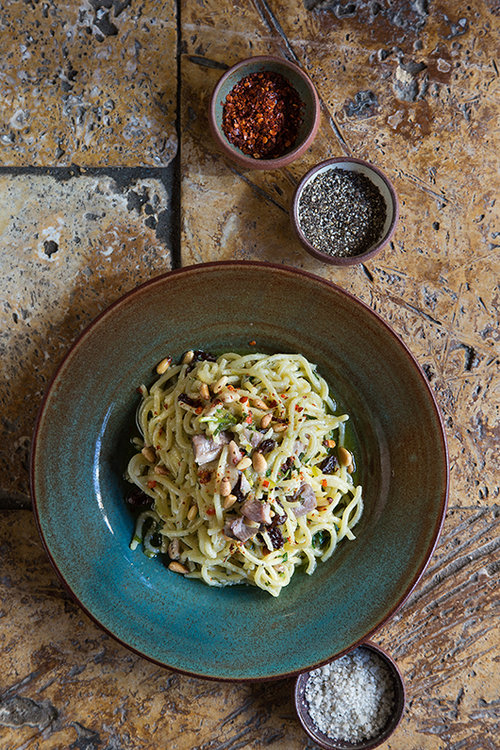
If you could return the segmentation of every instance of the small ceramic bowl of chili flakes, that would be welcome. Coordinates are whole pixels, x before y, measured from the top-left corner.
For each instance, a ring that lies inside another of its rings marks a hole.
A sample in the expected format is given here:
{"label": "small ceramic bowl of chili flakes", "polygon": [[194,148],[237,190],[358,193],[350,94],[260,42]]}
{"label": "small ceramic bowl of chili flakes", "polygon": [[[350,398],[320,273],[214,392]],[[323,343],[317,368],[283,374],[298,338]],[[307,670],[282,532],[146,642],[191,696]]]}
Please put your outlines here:
{"label": "small ceramic bowl of chili flakes", "polygon": [[270,56],[258,56],[243,60],[226,71],[215,88],[210,101],[209,121],[214,138],[223,152],[243,167],[262,170],[280,168],[289,164],[306,151],[311,144],[318,130],[320,114],[320,106],[317,92],[308,75],[298,66],[282,58]]}

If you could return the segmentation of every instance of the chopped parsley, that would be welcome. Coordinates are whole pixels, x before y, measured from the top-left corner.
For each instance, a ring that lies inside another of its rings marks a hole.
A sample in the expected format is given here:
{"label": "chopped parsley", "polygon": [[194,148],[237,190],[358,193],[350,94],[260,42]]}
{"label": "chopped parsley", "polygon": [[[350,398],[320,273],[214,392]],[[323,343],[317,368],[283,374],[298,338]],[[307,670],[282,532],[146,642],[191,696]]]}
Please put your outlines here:
{"label": "chopped parsley", "polygon": [[218,434],[229,426],[237,424],[239,421],[238,417],[226,411],[223,416],[219,419],[217,427],[214,431],[214,435]]}

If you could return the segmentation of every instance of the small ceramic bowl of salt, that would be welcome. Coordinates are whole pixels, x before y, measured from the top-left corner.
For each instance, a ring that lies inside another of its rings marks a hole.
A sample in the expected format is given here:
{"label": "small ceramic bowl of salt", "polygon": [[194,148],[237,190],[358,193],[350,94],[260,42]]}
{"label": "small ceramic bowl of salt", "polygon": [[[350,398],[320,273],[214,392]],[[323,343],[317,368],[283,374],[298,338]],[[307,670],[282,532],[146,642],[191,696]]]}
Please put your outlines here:
{"label": "small ceramic bowl of salt", "polygon": [[362,645],[316,669],[300,674],[295,685],[295,701],[298,717],[304,729],[317,745],[325,750],[371,750],[386,741],[400,723],[405,704],[405,689],[401,674],[396,664],[386,652],[371,642],[366,641]]}

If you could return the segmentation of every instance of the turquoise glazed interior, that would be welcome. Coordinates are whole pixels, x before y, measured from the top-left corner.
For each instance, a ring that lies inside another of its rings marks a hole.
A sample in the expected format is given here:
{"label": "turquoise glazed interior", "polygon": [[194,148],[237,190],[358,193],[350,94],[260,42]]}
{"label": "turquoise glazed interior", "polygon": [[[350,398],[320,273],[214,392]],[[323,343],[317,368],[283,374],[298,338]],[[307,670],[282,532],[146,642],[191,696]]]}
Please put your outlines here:
{"label": "turquoise glazed interior", "polygon": [[229,71],[221,80],[214,103],[213,112],[215,125],[228,148],[245,159],[250,158],[225,137],[222,128],[223,106],[227,95],[241,79],[256,72],[267,71],[281,74],[297,92],[303,104],[302,119],[295,141],[288,150],[283,153],[279,158],[298,149],[310,134],[317,116],[317,105],[312,84],[306,80],[295,65],[288,64],[286,60],[267,58],[262,59],[258,57],[244,62]]}
{"label": "turquoise glazed interior", "polygon": [[[100,625],[126,645],[158,663],[199,676],[223,679],[263,679],[298,673],[346,651],[375,631],[402,603],[420,577],[436,543],[445,511],[448,479],[446,445],[439,414],[425,377],[406,348],[380,317],[347,293],[318,277],[286,267],[260,263],[231,262],[188,267],[157,278],[133,291],[104,312],[80,337],[60,367],[46,395],[36,428],[32,453],[32,495],[40,532],[53,564],[78,602]],[[254,587],[238,586],[217,589],[168,571],[161,562],[129,550],[134,521],[123,500],[128,486],[122,478],[131,450],[138,385],[155,380],[154,365],[168,353],[177,358],[190,348],[221,352],[227,350],[301,353],[317,364],[341,407],[351,415],[350,439],[357,456],[357,481],[364,486],[365,510],[353,543],[343,542],[329,562],[319,565],[313,577],[299,571],[277,599]]]}

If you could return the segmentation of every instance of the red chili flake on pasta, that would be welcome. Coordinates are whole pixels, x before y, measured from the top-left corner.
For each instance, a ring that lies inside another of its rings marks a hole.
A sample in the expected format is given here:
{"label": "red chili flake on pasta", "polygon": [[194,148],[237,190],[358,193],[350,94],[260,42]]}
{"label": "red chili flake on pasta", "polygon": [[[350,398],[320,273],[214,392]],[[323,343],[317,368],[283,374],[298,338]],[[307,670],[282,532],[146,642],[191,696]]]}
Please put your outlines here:
{"label": "red chili flake on pasta", "polygon": [[247,424],[251,424],[253,422],[253,418],[251,414],[246,417],[245,421]]}
{"label": "red chili flake on pasta", "polygon": [[268,486],[269,488],[269,484],[270,484],[268,480],[267,479],[262,482],[262,485],[267,488]]}
{"label": "red chili flake on pasta", "polygon": [[301,412],[305,409],[302,407],[301,407],[297,404],[295,405],[295,409],[297,412]]}
{"label": "red chili flake on pasta", "polygon": [[257,159],[279,157],[294,144],[302,121],[302,112],[303,104],[297,92],[281,74],[270,71],[259,71],[243,77],[227,95],[223,105],[222,128],[227,138],[244,153]]}
{"label": "red chili flake on pasta", "polygon": [[195,413],[198,415],[202,413],[203,409],[202,407],[198,407],[195,409]]}
{"label": "red chili flake on pasta", "polygon": [[206,511],[207,515],[212,516],[213,514],[214,516],[216,512],[214,507],[208,507]]}
{"label": "red chili flake on pasta", "polygon": [[147,486],[152,489],[156,487],[157,483],[155,480],[150,480],[147,482]]}
{"label": "red chili flake on pasta", "polygon": [[321,485],[324,489],[325,488],[329,485],[328,484],[326,479],[322,479],[321,481]]}
{"label": "red chili flake on pasta", "polygon": [[256,345],[256,341],[254,340],[250,341],[249,344],[250,346],[254,346]]}
{"label": "red chili flake on pasta", "polygon": [[206,484],[210,482],[212,476],[212,472],[210,470],[206,469],[200,469],[198,472],[198,477],[201,485],[202,484]]}

